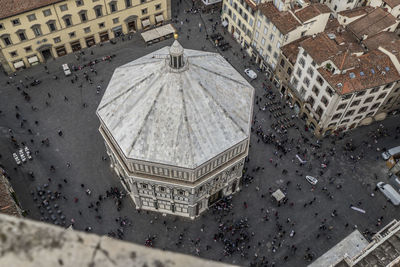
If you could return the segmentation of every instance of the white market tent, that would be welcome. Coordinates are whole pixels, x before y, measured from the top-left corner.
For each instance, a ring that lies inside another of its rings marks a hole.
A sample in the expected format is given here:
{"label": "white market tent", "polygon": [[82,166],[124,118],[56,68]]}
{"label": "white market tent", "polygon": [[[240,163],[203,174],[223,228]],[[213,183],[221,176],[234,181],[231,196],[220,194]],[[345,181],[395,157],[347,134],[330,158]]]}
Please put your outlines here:
{"label": "white market tent", "polygon": [[172,35],[176,32],[174,26],[173,28],[172,24],[168,24],[160,27],[155,28],[151,30],[141,33],[142,37],[146,43],[147,44],[155,43],[156,42],[172,37]]}
{"label": "white market tent", "polygon": [[285,198],[285,194],[279,189],[278,189],[271,195],[279,202]]}

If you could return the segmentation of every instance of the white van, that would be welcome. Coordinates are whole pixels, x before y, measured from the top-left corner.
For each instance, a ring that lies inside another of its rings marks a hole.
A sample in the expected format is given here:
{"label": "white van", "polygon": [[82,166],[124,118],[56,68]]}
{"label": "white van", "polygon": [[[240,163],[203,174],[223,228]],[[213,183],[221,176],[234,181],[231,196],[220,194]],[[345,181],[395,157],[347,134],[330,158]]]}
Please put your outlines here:
{"label": "white van", "polygon": [[376,184],[378,188],[386,197],[387,198],[396,206],[400,205],[400,195],[391,185],[383,183],[384,182],[380,182]]}
{"label": "white van", "polygon": [[388,160],[391,156],[395,155],[400,154],[400,146],[399,146],[392,148],[382,153],[382,156],[384,160]]}
{"label": "white van", "polygon": [[62,66],[65,76],[67,76],[71,75],[71,71],[68,65],[69,64],[63,64]]}

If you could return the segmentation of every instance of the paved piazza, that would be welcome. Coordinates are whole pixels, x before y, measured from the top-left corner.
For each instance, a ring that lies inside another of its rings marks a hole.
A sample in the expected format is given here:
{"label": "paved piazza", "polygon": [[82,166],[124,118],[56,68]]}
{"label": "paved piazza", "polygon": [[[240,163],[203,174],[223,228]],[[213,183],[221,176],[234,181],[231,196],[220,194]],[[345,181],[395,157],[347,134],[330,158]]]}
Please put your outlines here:
{"label": "paved piazza", "polygon": [[[399,145],[398,115],[393,116],[382,123],[360,128],[340,138],[326,138],[319,142],[320,148],[314,148],[318,141],[305,131],[301,121],[296,118],[292,121],[300,127],[289,128],[287,136],[280,136],[270,127],[276,120],[267,107],[265,111],[259,109],[268,102],[281,100],[279,94],[273,89],[263,90],[263,83],[267,83],[260,72],[257,79],[250,83],[255,87],[257,99],[254,111],[256,122],[252,133],[247,170],[241,191],[235,194],[231,200],[225,200],[194,221],[172,216],[164,216],[150,212],[137,212],[130,198],[118,198],[117,194],[106,195],[112,186],[123,190],[118,178],[109,165],[103,140],[98,130],[99,124],[95,111],[115,68],[119,66],[172,43],[173,38],[146,48],[138,33],[131,40],[90,48],[78,61],[73,54],[46,63],[50,73],[46,74],[44,66],[40,65],[21,72],[11,80],[3,74],[0,78],[0,144],[1,162],[11,177],[11,182],[24,209],[28,211],[28,217],[39,220],[45,217],[53,221],[46,207],[38,208],[41,198],[37,193],[37,187],[49,184],[45,190],[58,191],[61,195],[48,203],[58,223],[64,215],[67,226],[73,221],[75,229],[92,231],[99,234],[110,234],[137,243],[199,256],[215,260],[247,266],[304,266],[340,241],[356,227],[368,237],[374,232],[394,218],[400,219],[400,212],[391,204],[387,202],[381,193],[374,191],[377,181],[388,181],[387,169],[378,149]],[[199,33],[199,21],[210,33],[212,22],[208,19],[218,20],[218,14],[205,14],[202,21],[198,14],[187,14],[182,11],[178,14],[177,28],[181,27],[180,42],[184,48],[216,52],[216,48],[205,37],[204,27]],[[227,35],[223,35],[232,45],[231,49],[221,53],[242,75],[249,58],[243,59],[239,46]],[[10,137],[9,128],[18,143],[25,142],[33,153],[33,160],[17,167],[12,156],[16,149]],[[61,64],[79,65],[94,59],[101,59],[94,65],[97,75],[87,67],[74,73],[79,79],[73,83],[62,74]],[[276,134],[275,140],[288,139],[282,146],[291,150],[284,155],[273,143],[264,143],[255,132],[259,125],[265,134]],[[279,188],[287,193],[288,201],[278,206],[269,193]],[[319,181],[314,189],[304,178],[308,174],[317,177]],[[288,118],[294,111],[282,103],[274,106],[280,106]],[[42,80],[41,84],[24,88],[20,81],[26,85],[33,79]],[[388,133],[376,139],[371,136],[378,128]],[[309,162],[300,167],[296,154]],[[364,214],[351,209],[351,204],[365,210]],[[111,61],[102,61],[101,57],[116,54]],[[22,89],[31,97],[29,103],[23,98]],[[355,151],[344,151],[350,141]],[[276,95],[274,100],[263,97],[267,93]],[[384,220],[380,226],[377,221],[382,215]],[[89,76],[88,81],[84,78],[85,70]],[[328,168],[322,168],[321,163],[326,163]],[[95,90],[100,85],[99,95]],[[219,24],[216,29],[223,31]],[[175,6],[172,14],[177,14]]]}

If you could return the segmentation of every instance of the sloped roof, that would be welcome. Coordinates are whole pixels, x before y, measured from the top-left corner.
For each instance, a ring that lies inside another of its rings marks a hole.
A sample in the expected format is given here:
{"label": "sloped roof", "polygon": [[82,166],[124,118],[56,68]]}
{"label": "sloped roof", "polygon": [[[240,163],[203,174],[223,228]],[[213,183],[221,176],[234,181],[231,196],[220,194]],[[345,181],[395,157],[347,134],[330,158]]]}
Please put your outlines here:
{"label": "sloped roof", "polygon": [[286,34],[301,25],[297,20],[290,12],[286,11],[280,11],[274,6],[273,2],[267,2],[259,5],[259,9],[265,17],[266,16],[271,22],[271,23],[275,25],[282,34]]}
{"label": "sloped roof", "polygon": [[347,25],[347,28],[351,30],[356,37],[361,40],[365,34],[370,37],[397,23],[396,18],[385,10],[381,8],[376,8],[371,12]]}
{"label": "sloped roof", "polygon": [[388,6],[389,4],[389,7],[393,8],[399,5],[400,5],[400,0],[383,0],[383,2],[385,2]]}
{"label": "sloped roof", "polygon": [[49,5],[52,4],[64,1],[66,0],[0,0],[0,19],[2,19],[16,15]]}
{"label": "sloped roof", "polygon": [[322,14],[331,13],[331,10],[325,5],[320,3],[316,3],[314,4],[308,5],[308,6],[296,12],[295,14],[303,23],[309,21],[309,20]]}
{"label": "sloped roof", "polygon": [[350,18],[356,17],[368,14],[369,13],[374,10],[374,8],[370,6],[360,6],[362,7],[357,7],[353,9],[345,10],[338,12],[339,15]]}
{"label": "sloped roof", "polygon": [[254,88],[219,54],[185,49],[184,55],[186,67],[177,71],[169,68],[169,47],[165,47],[117,68],[112,77],[97,110],[97,115],[127,158],[141,160],[193,169],[249,137],[252,114]]}

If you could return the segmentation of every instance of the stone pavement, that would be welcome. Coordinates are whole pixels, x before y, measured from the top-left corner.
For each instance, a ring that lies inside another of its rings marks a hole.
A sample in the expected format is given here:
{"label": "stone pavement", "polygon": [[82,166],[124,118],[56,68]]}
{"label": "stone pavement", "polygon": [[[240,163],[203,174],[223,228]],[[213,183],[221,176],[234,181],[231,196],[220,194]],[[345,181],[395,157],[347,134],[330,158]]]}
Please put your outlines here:
{"label": "stone pavement", "polygon": [[[395,129],[398,124],[399,116],[392,117],[383,122],[384,128],[390,135],[377,138],[370,137],[369,133],[379,128],[379,123],[363,127],[338,138],[327,138],[319,142],[320,149],[315,148],[317,141],[307,132],[297,118],[291,120],[299,128],[291,127],[286,134],[278,134],[270,125],[277,121],[268,110],[263,111],[262,107],[268,102],[281,100],[277,90],[263,88],[263,82],[269,85],[261,72],[252,83],[259,99],[254,108],[255,124],[243,187],[227,204],[224,211],[213,208],[195,221],[147,212],[137,212],[128,198],[105,197],[111,186],[121,189],[118,178],[109,167],[109,161],[101,159],[106,155],[104,144],[98,130],[99,124],[95,111],[114,69],[143,55],[173,43],[171,39],[146,47],[137,33],[131,40],[119,41],[114,45],[109,43],[85,50],[85,55],[78,60],[71,54],[45,64],[50,73],[46,74],[43,64],[18,73],[12,80],[4,76],[0,76],[0,162],[11,175],[11,182],[24,209],[29,210],[28,217],[39,220],[45,216],[52,220],[47,207],[38,207],[42,196],[37,194],[37,185],[46,194],[57,191],[62,195],[50,202],[51,210],[59,223],[63,214],[67,225],[73,222],[76,229],[92,231],[98,234],[111,234],[136,243],[152,245],[157,248],[170,250],[240,265],[275,266],[304,266],[336,244],[356,228],[369,236],[387,222],[400,216],[397,208],[387,202],[380,192],[373,191],[378,181],[387,181],[387,170],[377,148],[397,146],[399,133]],[[207,32],[212,33],[211,24],[218,21],[218,14],[192,14],[181,11],[191,7],[184,0],[179,9],[177,28],[181,27],[180,41],[183,47],[217,52],[216,48],[206,38],[204,28],[200,33],[198,24],[207,25]],[[113,54],[117,55],[109,61],[101,61],[93,66],[98,75],[87,67],[74,73],[79,79],[73,83],[63,75],[61,68],[62,63],[76,65]],[[16,148],[10,138],[9,128],[18,143],[25,142],[33,153],[39,151],[29,162],[17,167],[12,155]],[[243,59],[240,48],[228,34],[224,37],[232,44],[233,48],[222,53],[243,76],[244,65],[249,65],[248,58]],[[289,151],[285,154],[272,143],[264,143],[256,133],[259,126],[263,134],[276,135],[272,140],[286,141],[283,145]],[[277,205],[270,196],[270,190],[283,189],[289,199],[286,204]],[[43,81],[40,85],[17,90],[21,80],[24,85],[34,78]],[[303,178],[307,174],[317,177],[319,181],[314,188]],[[295,154],[304,154],[308,163],[301,168]],[[282,102],[273,106],[280,107],[290,117],[294,112]],[[352,210],[350,204],[366,210],[366,215]],[[344,151],[345,145],[351,141],[355,151]],[[116,200],[122,200],[122,208],[117,211]],[[29,94],[30,102],[25,101],[22,90]],[[86,70],[92,84],[83,77]],[[101,86],[100,94],[96,93],[97,84]],[[321,168],[321,163],[327,163],[327,169]],[[174,5],[173,10],[174,15],[178,7]],[[90,188],[90,196],[84,192]],[[222,32],[221,25],[216,28]]]}

